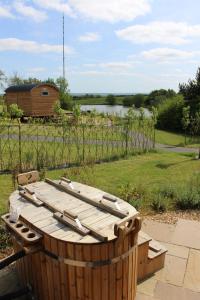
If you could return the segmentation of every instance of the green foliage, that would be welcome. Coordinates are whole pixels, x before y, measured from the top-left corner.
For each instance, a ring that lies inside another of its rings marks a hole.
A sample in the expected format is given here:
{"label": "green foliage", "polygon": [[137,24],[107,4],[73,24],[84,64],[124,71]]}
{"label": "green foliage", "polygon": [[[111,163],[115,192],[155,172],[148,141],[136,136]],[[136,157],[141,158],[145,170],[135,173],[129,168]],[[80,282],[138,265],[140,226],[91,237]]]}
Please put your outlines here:
{"label": "green foliage", "polygon": [[23,110],[19,108],[17,104],[11,104],[9,107],[9,113],[11,117],[12,118],[16,118],[20,119],[23,115]]}
{"label": "green foliage", "polygon": [[61,108],[67,110],[71,110],[73,105],[72,99],[69,93],[68,84],[67,80],[65,78],[61,77],[59,77],[56,81],[57,85],[59,86],[60,92],[59,98],[61,106]]}
{"label": "green foliage", "polygon": [[81,116],[81,109],[79,104],[75,104],[73,107],[73,114],[75,122],[78,123],[79,120]]}
{"label": "green foliage", "polygon": [[6,81],[6,77],[3,71],[1,69],[0,71],[0,88],[4,88],[4,85]]}
{"label": "green foliage", "polygon": [[106,99],[106,103],[109,105],[115,105],[116,103],[116,99],[114,95],[111,94],[107,96]]}
{"label": "green foliage", "polygon": [[145,96],[142,94],[137,94],[133,96],[128,96],[124,97],[123,101],[123,105],[126,106],[136,106],[134,107],[139,108],[143,106],[144,106],[145,100]]}
{"label": "green foliage", "polygon": [[137,94],[133,96],[133,103],[136,108],[139,108],[144,106],[145,98],[143,94]]}
{"label": "green foliage", "polygon": [[133,106],[134,103],[133,96],[126,96],[125,98],[124,96],[123,103],[124,106],[128,106],[129,108],[129,106]]}
{"label": "green foliage", "polygon": [[188,83],[185,83],[179,84],[179,90],[182,95],[183,93],[184,98],[189,104],[194,112],[198,109],[199,109],[200,101],[200,68],[198,68],[195,79],[192,79],[194,80],[189,79]]}
{"label": "green foliage", "polygon": [[150,106],[158,106],[163,103],[169,98],[172,98],[176,96],[176,92],[174,90],[170,89],[166,90],[165,89],[161,89],[159,90],[155,90],[150,93],[146,99],[146,104]]}
{"label": "green foliage", "polygon": [[0,246],[0,250],[2,250],[12,245],[11,237],[7,230],[5,230],[5,226],[4,228],[0,223],[0,242],[1,240]]}
{"label": "green foliage", "polygon": [[159,129],[173,131],[180,131],[182,130],[182,126],[181,121],[183,117],[183,110],[184,104],[183,97],[179,95],[180,96],[173,97],[175,98],[167,99],[163,104],[159,106],[158,111],[158,119],[157,126]]}
{"label": "green foliage", "polygon": [[134,186],[129,183],[122,186],[121,187],[119,193],[120,198],[121,198],[125,201],[126,201],[132,205],[137,209],[138,209],[141,207],[143,199],[145,198],[145,191],[143,187],[141,186],[136,187]]}
{"label": "green foliage", "polygon": [[167,207],[166,198],[164,197],[160,194],[156,194],[154,199],[152,201],[151,205],[150,205],[153,210],[158,213],[162,213],[166,211],[167,209]]}

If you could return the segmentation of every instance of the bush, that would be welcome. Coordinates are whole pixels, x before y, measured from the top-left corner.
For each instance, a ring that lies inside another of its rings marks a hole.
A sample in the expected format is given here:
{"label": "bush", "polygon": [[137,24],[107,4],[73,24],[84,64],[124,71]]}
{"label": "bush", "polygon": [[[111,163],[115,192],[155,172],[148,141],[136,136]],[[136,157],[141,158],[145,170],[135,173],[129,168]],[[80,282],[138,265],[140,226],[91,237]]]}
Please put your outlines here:
{"label": "bush", "polygon": [[176,92],[175,91],[170,89],[166,90],[165,89],[161,89],[159,90],[155,90],[151,92],[148,96],[146,100],[146,104],[152,106],[156,106],[168,99],[176,96]]}
{"label": "bush", "polygon": [[133,96],[133,103],[137,109],[138,108],[145,106],[144,105],[145,99],[144,95],[140,94],[135,94],[137,95]]}
{"label": "bush", "polygon": [[152,202],[150,206],[151,206],[151,207],[155,212],[162,213],[166,211],[167,209],[167,200],[169,200],[165,197],[163,197],[163,195],[159,193],[159,194],[156,195]]}
{"label": "bush", "polygon": [[183,116],[183,110],[184,104],[183,97],[179,95],[173,98],[166,100],[163,104],[159,106],[158,111],[158,117],[157,126],[159,129],[173,131],[182,131],[182,125],[181,121]]}
{"label": "bush", "polygon": [[23,115],[23,110],[20,109],[17,104],[11,104],[9,107],[9,113],[12,119],[13,118],[18,118],[20,119]]}
{"label": "bush", "polygon": [[107,96],[106,99],[105,98],[107,104],[110,105],[115,105],[116,104],[116,100],[115,96],[110,94],[110,95]]}
{"label": "bush", "polygon": [[177,208],[182,210],[193,209],[200,209],[200,190],[195,189],[191,190],[190,188],[184,188],[186,189],[181,189],[178,193],[176,201],[176,206]]}
{"label": "bush", "polygon": [[133,96],[128,96],[124,97],[123,101],[123,105],[126,106],[131,107],[129,106],[133,106],[134,102]]}
{"label": "bush", "polygon": [[136,187],[128,183],[121,187],[120,192],[120,197],[125,201],[126,201],[137,209],[139,209],[142,205],[142,201],[145,197],[145,194],[146,192],[143,187],[140,186]]}

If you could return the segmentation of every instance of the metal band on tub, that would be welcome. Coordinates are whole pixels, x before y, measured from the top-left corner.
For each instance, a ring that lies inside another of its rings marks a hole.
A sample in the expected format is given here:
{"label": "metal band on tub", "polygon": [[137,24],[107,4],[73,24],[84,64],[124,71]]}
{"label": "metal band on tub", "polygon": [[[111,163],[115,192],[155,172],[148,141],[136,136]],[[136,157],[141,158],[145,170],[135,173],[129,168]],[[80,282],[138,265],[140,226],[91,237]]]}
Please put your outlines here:
{"label": "metal band on tub", "polygon": [[136,249],[136,245],[131,248],[125,253],[117,257],[110,259],[106,260],[92,261],[79,261],[66,258],[58,256],[46,250],[44,250],[44,253],[52,258],[57,260],[61,263],[63,263],[70,266],[79,267],[83,267],[94,268],[106,266],[110,265],[115,264],[125,259]]}

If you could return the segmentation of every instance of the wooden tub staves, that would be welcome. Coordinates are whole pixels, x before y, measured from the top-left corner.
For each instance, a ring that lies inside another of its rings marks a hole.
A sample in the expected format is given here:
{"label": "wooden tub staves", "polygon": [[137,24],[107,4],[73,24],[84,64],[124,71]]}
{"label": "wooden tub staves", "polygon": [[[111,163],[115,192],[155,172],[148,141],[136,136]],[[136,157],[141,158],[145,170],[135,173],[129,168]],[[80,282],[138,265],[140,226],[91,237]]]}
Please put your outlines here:
{"label": "wooden tub staves", "polygon": [[44,182],[35,182],[20,186],[20,190],[13,193],[10,197],[10,205],[20,213],[19,220],[15,223],[10,222],[10,213],[2,217],[13,236],[15,252],[25,248],[27,255],[17,261],[17,269],[24,285],[30,285],[35,299],[48,300],[134,300],[136,293],[137,271],[137,238],[141,225],[138,213],[132,206],[120,199],[107,194],[100,190],[62,178],[60,181],[45,180]]}

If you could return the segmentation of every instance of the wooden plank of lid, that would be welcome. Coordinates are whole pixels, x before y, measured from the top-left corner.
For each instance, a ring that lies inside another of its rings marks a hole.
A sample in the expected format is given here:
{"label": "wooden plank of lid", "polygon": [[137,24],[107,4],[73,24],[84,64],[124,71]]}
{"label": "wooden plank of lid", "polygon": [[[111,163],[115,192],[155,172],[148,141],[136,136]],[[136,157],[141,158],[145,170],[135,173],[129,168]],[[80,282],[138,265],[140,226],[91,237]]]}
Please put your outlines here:
{"label": "wooden plank of lid", "polygon": [[90,204],[106,211],[120,218],[125,218],[126,216],[127,218],[128,212],[126,212],[120,211],[108,205],[98,202],[83,195],[67,187],[57,183],[47,178],[45,181],[46,182],[51,185],[52,185],[58,189],[67,193],[77,198]]}

